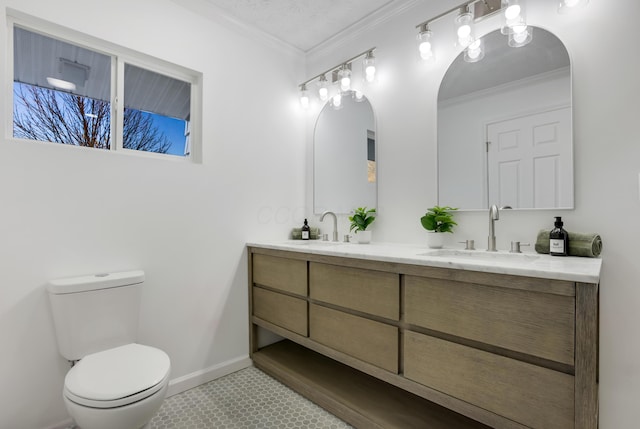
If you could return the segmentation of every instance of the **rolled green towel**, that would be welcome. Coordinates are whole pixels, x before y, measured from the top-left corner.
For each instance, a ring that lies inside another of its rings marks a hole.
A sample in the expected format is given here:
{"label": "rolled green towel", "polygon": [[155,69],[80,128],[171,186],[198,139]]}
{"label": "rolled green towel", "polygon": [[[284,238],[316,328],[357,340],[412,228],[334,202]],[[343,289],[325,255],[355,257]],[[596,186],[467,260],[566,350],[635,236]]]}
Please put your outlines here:
{"label": "rolled green towel", "polygon": [[[317,227],[310,227],[310,239],[311,239],[315,240],[320,238],[320,229]],[[295,240],[299,240],[303,238],[302,237],[301,228],[293,228],[291,234],[291,238]]]}
{"label": "rolled green towel", "polygon": [[[569,238],[568,254],[571,256],[590,257],[598,257],[602,250],[602,240],[599,234],[593,233],[582,233],[568,232]],[[535,245],[535,251],[539,253],[546,254],[550,254],[550,241],[549,237],[551,229],[541,229],[538,233]]]}

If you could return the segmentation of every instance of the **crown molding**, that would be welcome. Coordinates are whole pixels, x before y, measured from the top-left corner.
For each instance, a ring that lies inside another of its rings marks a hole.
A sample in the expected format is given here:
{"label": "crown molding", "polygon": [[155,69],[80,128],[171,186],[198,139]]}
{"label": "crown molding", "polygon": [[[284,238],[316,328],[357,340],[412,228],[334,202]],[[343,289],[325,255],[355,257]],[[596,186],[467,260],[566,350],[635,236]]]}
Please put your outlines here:
{"label": "crown molding", "polygon": [[169,0],[176,4],[189,10],[198,15],[218,23],[235,32],[252,38],[267,46],[274,48],[284,53],[304,57],[306,52],[298,48],[253,26],[247,24],[236,18],[220,8],[205,0]]}
{"label": "crown molding", "polygon": [[322,56],[342,45],[347,44],[365,32],[382,24],[401,14],[407,10],[412,8],[418,4],[421,0],[396,0],[377,10],[350,26],[308,50],[305,53],[307,57],[311,55],[316,56]]}

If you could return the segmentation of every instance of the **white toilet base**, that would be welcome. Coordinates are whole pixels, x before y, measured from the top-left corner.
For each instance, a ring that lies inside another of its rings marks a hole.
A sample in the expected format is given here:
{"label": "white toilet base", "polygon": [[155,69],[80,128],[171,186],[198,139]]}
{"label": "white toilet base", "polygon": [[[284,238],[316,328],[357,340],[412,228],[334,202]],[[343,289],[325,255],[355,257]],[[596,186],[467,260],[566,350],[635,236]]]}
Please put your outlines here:
{"label": "white toilet base", "polygon": [[102,409],[83,406],[71,401],[65,396],[64,401],[69,414],[73,418],[77,425],[78,429],[140,429],[144,427],[159,410],[165,398],[168,385],[166,382],[160,391],[149,397],[135,403],[115,408],[110,408]]}

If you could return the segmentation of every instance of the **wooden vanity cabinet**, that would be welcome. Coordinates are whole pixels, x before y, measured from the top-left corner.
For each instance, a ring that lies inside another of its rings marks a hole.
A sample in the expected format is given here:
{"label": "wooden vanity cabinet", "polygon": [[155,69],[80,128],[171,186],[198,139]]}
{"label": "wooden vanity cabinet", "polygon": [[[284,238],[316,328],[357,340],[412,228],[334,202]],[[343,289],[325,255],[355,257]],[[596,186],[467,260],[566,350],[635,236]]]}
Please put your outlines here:
{"label": "wooden vanity cabinet", "polygon": [[255,317],[302,336],[308,336],[307,272],[307,262],[303,260],[279,257],[269,255],[257,254],[252,257],[252,284],[251,289],[252,313]]}
{"label": "wooden vanity cabinet", "polygon": [[[366,428],[506,428],[597,429],[597,357],[598,285],[396,263],[317,255],[260,248],[249,248],[251,331],[251,355],[256,365],[355,426]],[[259,348],[260,329],[271,331],[286,340]]]}

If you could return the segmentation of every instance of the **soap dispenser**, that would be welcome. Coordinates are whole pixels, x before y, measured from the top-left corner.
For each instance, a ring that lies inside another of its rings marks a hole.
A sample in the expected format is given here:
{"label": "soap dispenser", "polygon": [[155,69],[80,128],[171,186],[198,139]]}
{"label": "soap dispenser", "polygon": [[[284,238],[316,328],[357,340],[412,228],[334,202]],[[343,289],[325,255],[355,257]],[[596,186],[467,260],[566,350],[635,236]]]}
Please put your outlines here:
{"label": "soap dispenser", "polygon": [[569,236],[566,230],[563,229],[563,223],[560,217],[555,217],[554,227],[551,231],[549,236],[550,240],[550,255],[555,256],[568,256],[568,248]]}
{"label": "soap dispenser", "polygon": [[301,229],[301,236],[302,240],[309,240],[310,238],[310,227],[309,227],[307,219],[304,219],[304,223]]}

